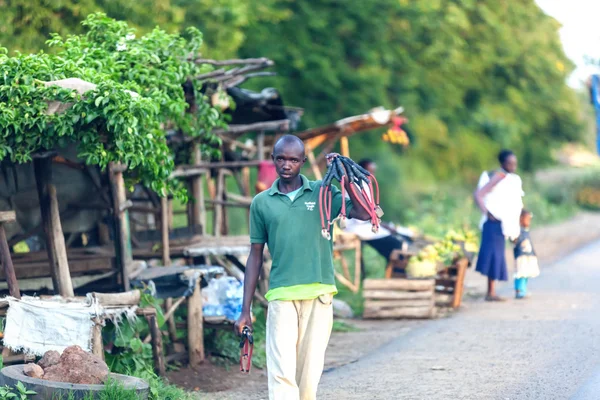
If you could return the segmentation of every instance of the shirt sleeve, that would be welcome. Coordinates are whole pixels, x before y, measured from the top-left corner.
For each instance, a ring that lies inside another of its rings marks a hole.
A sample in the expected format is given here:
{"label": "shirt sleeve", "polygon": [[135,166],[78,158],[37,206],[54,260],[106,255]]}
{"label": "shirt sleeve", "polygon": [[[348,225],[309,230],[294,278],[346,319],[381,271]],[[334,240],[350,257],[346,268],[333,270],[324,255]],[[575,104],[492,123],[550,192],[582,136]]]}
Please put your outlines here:
{"label": "shirt sleeve", "polygon": [[336,187],[337,186],[331,185],[332,195],[332,205],[331,207],[332,219],[336,217],[340,214],[342,206],[342,201],[345,201],[346,205],[346,216],[348,216],[353,206],[351,200],[348,196],[343,200],[341,190]]}
{"label": "shirt sleeve", "polygon": [[268,238],[265,222],[257,204],[256,197],[252,202],[250,208],[250,240],[252,244],[263,244],[267,242],[267,236]]}

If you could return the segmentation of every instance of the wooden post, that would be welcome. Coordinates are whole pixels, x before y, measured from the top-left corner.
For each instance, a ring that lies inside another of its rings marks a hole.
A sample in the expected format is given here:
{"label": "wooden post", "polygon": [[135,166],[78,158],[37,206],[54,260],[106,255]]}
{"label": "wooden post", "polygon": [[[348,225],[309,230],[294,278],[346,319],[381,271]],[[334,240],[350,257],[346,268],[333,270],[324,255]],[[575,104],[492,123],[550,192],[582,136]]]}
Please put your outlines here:
{"label": "wooden post", "polygon": [[93,319],[94,324],[92,340],[92,353],[97,356],[103,359],[104,361],[105,357],[103,344],[102,333],[102,321],[97,317]]}
{"label": "wooden post", "polygon": [[361,284],[361,270],[362,250],[361,241],[360,241],[357,236],[356,241],[355,258],[354,269],[355,267],[354,274],[354,282],[357,287],[360,288]]}
{"label": "wooden post", "polygon": [[[244,196],[251,197],[250,180],[250,168],[248,167],[244,167],[241,171],[242,193]],[[250,216],[250,208],[248,208],[246,214],[247,219],[249,222]]]}
{"label": "wooden post", "polygon": [[349,152],[349,144],[348,137],[345,136],[340,138],[340,149],[341,155],[346,157],[350,157]]}
{"label": "wooden post", "polygon": [[161,232],[162,254],[162,261],[164,266],[169,266],[171,263],[170,254],[169,231],[169,218],[168,216],[169,212],[169,208],[168,201],[167,197],[161,197]]}
{"label": "wooden post", "polygon": [[173,201],[172,199],[168,199],[167,202],[167,206],[168,212],[167,217],[168,215],[168,226],[169,230],[172,230],[174,227],[174,223],[173,216],[174,218],[173,205]]}
{"label": "wooden post", "polygon": [[10,249],[8,243],[4,225],[6,223],[12,222],[16,220],[16,215],[14,211],[9,211],[5,212],[0,212],[0,261],[3,267],[6,281],[9,289],[10,296],[20,299],[21,298],[18,283],[15,272],[10,253]]}
{"label": "wooden post", "polygon": [[468,265],[468,261],[466,258],[462,258],[456,261],[457,272],[456,281],[454,291],[454,295],[452,301],[452,308],[457,308],[460,306],[462,299],[464,287],[464,280],[466,272]]}
{"label": "wooden post", "polygon": [[[166,268],[171,265],[171,250],[169,240],[169,200],[165,197],[161,197],[160,202],[160,225],[162,244],[162,254],[163,264]],[[177,339],[177,328],[175,325],[175,318],[172,316],[167,319],[167,321],[169,328],[169,337],[174,344]],[[168,310],[173,304],[173,299],[169,297],[169,298],[165,300],[165,308]]]}
{"label": "wooden post", "polygon": [[74,293],[68,265],[67,255],[64,237],[60,220],[57,196],[55,186],[51,183],[52,175],[52,162],[50,156],[34,158],[34,169],[38,193],[42,221],[46,238],[46,245],[51,268],[54,291],[64,297],[73,297]]}
{"label": "wooden post", "polygon": [[311,168],[316,180],[320,180],[322,179],[322,175],[315,158],[313,150],[309,150],[307,155]]}
{"label": "wooden post", "polygon": [[[222,235],[223,222],[224,206],[221,204],[215,204],[214,207],[214,236],[219,237]],[[219,169],[217,177],[217,187],[215,200],[223,202],[223,198],[225,182],[225,175],[223,169]]]}
{"label": "wooden post", "polygon": [[[168,205],[169,205],[167,197],[161,197],[161,229],[162,255],[163,267],[171,266],[169,233],[169,209]],[[173,343],[177,340],[176,331],[176,324],[173,316],[171,316],[167,319],[168,325],[168,329],[171,342]],[[172,298],[167,298],[165,301],[165,308],[168,310],[172,305]]]}
{"label": "wooden post", "polygon": [[145,315],[149,325],[152,343],[152,349],[154,362],[154,366],[157,374],[160,376],[166,376],[165,362],[163,352],[162,335],[157,322],[156,314]]}
{"label": "wooden post", "polygon": [[126,194],[123,176],[123,172],[125,168],[121,165],[111,163],[109,167],[109,178],[111,185],[111,189],[113,201],[113,217],[114,215],[116,246],[118,255],[117,260],[121,270],[122,276],[122,283],[125,291],[129,291],[129,268],[133,261],[131,248],[129,227],[128,220],[128,211],[123,208],[126,202]]}
{"label": "wooden post", "polygon": [[[194,226],[200,225],[202,228],[201,234],[206,233],[206,212],[204,202],[203,179],[203,173],[191,179],[191,191],[193,199],[190,201],[191,211],[191,225]],[[194,165],[199,165],[202,160],[200,146],[198,143],[194,143],[192,159]]]}
{"label": "wooden post", "polygon": [[188,300],[188,316],[187,320],[188,326],[188,341],[189,363],[192,368],[196,367],[203,362],[205,357],[204,350],[203,325],[202,300],[200,281],[199,276],[196,280],[196,285],[193,293]]}
{"label": "wooden post", "polygon": [[265,158],[265,135],[264,131],[262,131],[258,134],[257,139],[257,146],[258,160],[263,161]]}

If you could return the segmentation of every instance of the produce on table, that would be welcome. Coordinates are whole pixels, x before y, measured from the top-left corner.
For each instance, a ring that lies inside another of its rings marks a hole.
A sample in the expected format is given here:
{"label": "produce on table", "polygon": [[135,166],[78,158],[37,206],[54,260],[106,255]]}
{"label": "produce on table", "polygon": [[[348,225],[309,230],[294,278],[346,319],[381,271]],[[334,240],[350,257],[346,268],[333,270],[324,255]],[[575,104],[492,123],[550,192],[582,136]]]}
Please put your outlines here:
{"label": "produce on table", "polygon": [[445,235],[444,239],[432,244],[426,246],[415,256],[411,257],[407,269],[407,276],[414,278],[434,277],[440,269],[452,264],[457,258],[464,257],[466,252],[477,252],[477,237],[475,233],[471,231],[459,231],[451,230]]}

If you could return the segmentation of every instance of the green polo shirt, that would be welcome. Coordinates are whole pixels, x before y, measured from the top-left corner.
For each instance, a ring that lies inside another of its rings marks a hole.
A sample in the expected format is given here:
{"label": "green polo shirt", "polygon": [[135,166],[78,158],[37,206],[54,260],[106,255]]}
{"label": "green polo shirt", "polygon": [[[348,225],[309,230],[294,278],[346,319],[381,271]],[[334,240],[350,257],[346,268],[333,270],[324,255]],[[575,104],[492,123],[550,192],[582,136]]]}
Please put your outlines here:
{"label": "green polo shirt", "polygon": [[[333,265],[333,243],[321,237],[321,224],[318,198],[321,181],[309,181],[305,176],[301,175],[303,185],[293,201],[278,190],[279,179],[275,181],[270,189],[259,194],[253,200],[250,210],[250,233],[251,243],[266,243],[272,256],[272,264],[270,276],[270,294],[277,293],[278,288],[291,288],[295,286],[320,284],[327,285],[335,285]],[[342,198],[341,193],[336,187],[332,187],[332,219],[341,211]],[[297,294],[280,293],[268,299],[292,300]],[[352,206],[349,199],[346,203],[348,214]],[[305,296],[306,290],[301,290],[299,296]],[[329,286],[329,294],[336,289]],[[332,225],[329,232],[332,233]]]}

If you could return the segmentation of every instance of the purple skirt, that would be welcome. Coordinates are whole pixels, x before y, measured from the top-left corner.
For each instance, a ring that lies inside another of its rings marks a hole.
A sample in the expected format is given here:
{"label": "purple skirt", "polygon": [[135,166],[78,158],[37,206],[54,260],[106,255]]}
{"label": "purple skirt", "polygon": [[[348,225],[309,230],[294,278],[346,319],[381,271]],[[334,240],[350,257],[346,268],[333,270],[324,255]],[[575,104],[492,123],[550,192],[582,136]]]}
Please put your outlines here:
{"label": "purple skirt", "polygon": [[486,276],[490,279],[504,281],[508,280],[508,276],[505,255],[505,238],[502,231],[501,222],[488,220],[483,226],[482,239],[481,245],[476,266],[476,271]]}

